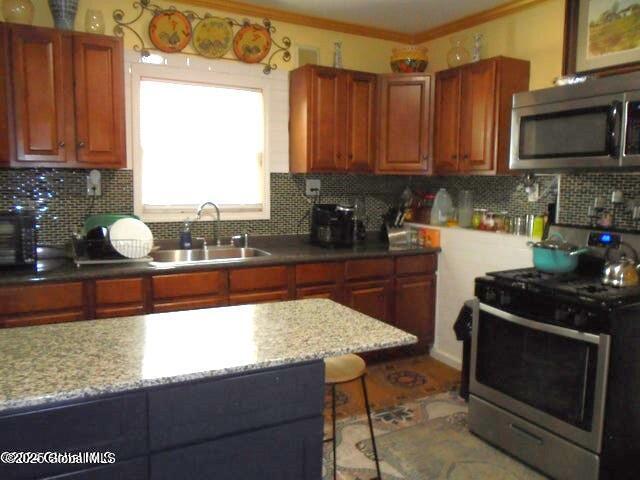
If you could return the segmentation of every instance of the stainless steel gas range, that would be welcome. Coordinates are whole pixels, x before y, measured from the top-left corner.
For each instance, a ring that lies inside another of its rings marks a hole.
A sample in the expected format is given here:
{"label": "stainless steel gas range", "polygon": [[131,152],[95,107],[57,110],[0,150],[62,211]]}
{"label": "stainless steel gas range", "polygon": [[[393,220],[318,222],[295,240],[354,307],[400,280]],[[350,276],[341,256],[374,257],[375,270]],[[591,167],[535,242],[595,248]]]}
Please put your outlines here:
{"label": "stainless steel gas range", "polygon": [[621,242],[640,250],[640,236],[632,233],[595,231],[574,227],[552,226],[550,234],[559,233],[574,244],[590,246],[591,252],[582,256],[576,272],[560,275],[545,274],[532,268],[490,273],[476,280],[474,309],[470,380],[469,425],[472,432],[550,476],[561,479],[638,478],[640,474],[636,465],[640,456],[640,314],[640,286],[617,288],[602,285],[600,280],[606,247],[615,256]]}

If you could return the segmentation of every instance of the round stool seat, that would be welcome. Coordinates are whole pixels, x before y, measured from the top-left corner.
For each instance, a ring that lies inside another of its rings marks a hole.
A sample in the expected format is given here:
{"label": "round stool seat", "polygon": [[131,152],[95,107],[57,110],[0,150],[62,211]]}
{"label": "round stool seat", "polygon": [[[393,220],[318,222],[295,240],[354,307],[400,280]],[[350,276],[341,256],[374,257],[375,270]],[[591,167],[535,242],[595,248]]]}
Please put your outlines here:
{"label": "round stool seat", "polygon": [[346,355],[328,358],[324,360],[325,366],[325,383],[329,384],[346,383],[361,377],[364,375],[366,368],[366,363],[362,358],[354,354]]}

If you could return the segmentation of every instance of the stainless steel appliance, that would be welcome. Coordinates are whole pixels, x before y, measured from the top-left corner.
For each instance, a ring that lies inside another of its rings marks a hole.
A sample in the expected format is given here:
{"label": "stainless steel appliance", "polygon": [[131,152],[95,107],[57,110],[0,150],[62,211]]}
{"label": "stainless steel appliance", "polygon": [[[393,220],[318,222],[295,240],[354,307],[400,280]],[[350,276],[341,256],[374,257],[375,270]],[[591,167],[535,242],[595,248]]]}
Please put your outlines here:
{"label": "stainless steel appliance", "polygon": [[7,211],[0,213],[0,268],[37,268],[37,247],[36,224],[35,215],[31,212]]}
{"label": "stainless steel appliance", "polygon": [[640,72],[586,81],[582,84],[564,86],[514,94],[513,101],[511,135],[510,168],[517,170],[552,170],[602,168],[620,168],[640,165]]}
{"label": "stainless steel appliance", "polygon": [[606,248],[617,248],[624,242],[636,247],[640,246],[640,235],[622,232],[598,231],[575,227],[551,226],[550,235],[556,232],[572,243],[589,246],[591,252],[581,256],[577,270],[566,274],[549,274],[529,268],[490,273],[485,277],[476,279],[470,376],[469,426],[473,432],[554,478],[570,479],[627,478],[627,473],[636,473],[634,466],[640,453],[640,410],[637,405],[640,388],[640,286],[617,288],[600,283]]}
{"label": "stainless steel appliance", "polygon": [[363,222],[354,217],[356,213],[354,207],[331,204],[316,204],[312,206],[311,217],[311,242],[315,244],[327,247],[350,247],[364,240],[366,234]]}

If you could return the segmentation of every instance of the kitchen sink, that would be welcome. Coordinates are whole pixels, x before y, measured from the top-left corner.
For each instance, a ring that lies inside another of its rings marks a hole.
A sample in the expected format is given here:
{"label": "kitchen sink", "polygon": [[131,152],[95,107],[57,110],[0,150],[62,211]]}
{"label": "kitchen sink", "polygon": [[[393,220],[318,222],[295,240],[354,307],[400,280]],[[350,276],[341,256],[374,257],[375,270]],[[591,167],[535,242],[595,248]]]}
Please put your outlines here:
{"label": "kitchen sink", "polygon": [[220,247],[209,247],[204,249],[192,249],[156,250],[151,253],[154,262],[163,263],[175,263],[179,264],[192,263],[203,263],[207,262],[212,263],[227,260],[260,257],[270,255],[270,253],[263,250],[252,248]]}

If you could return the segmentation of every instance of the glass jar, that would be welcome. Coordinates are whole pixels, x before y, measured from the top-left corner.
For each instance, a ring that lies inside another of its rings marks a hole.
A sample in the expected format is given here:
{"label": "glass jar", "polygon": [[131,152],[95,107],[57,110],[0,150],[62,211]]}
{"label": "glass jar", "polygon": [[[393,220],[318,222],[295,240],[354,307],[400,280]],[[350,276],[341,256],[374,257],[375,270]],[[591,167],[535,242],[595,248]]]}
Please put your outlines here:
{"label": "glass jar", "polygon": [[481,209],[475,209],[473,210],[472,223],[472,227],[475,229],[479,229],[483,223],[485,210]]}
{"label": "glass jar", "polygon": [[469,52],[463,45],[464,37],[453,37],[449,40],[452,46],[447,54],[447,63],[450,68],[457,67],[464,64],[469,63],[471,56]]}
{"label": "glass jar", "polygon": [[486,212],[484,219],[483,225],[483,229],[486,230],[490,230],[490,231],[495,229],[496,222],[495,221],[495,214],[492,212]]}

